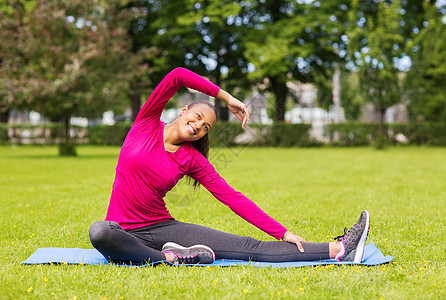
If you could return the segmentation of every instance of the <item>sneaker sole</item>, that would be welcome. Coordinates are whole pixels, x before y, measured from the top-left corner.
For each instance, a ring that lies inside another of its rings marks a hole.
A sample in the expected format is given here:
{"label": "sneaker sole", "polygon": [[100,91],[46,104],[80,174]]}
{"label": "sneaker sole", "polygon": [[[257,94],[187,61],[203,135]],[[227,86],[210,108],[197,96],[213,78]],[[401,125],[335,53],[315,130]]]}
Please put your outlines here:
{"label": "sneaker sole", "polygon": [[213,250],[207,246],[203,245],[196,245],[189,247],[184,247],[180,245],[173,242],[168,242],[164,244],[162,248],[162,251],[164,251],[167,249],[165,248],[182,249],[192,249],[199,248],[203,249],[203,248],[211,252],[213,256],[213,260],[215,261],[215,254]]}
{"label": "sneaker sole", "polygon": [[365,229],[362,234],[359,242],[355,250],[354,262],[357,263],[361,263],[362,261],[365,245],[367,238],[369,230],[370,224],[370,216],[368,211],[365,211],[366,215],[367,215],[366,220],[366,224]]}

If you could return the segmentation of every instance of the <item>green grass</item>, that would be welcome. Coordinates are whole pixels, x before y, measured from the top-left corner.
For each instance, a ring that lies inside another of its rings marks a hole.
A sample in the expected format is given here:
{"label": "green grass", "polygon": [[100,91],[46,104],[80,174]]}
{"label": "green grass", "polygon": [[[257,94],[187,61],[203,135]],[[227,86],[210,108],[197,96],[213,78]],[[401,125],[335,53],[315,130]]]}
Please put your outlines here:
{"label": "green grass", "polygon": [[[320,148],[310,149],[252,148],[214,149],[211,158],[220,173],[228,182],[253,200],[263,209],[292,231],[310,241],[319,242],[328,241],[356,222],[361,210],[366,209],[371,212],[371,228],[369,237],[385,255],[392,255],[396,259],[388,265],[370,267],[356,266],[283,269],[245,267],[178,268],[167,266],[136,268],[108,266],[52,265],[20,265],[24,260],[39,247],[72,247],[91,248],[88,236],[88,228],[94,221],[104,219],[113,180],[119,149],[115,147],[78,147],[79,158],[59,158],[56,147],[22,147],[0,146],[0,228],[1,244],[0,299],[122,299],[151,298],[219,299],[284,297],[318,299],[330,298],[367,299],[446,299],[446,223],[446,148],[393,148],[383,151],[366,148]],[[179,219],[242,235],[248,235],[267,240],[273,239],[241,219],[203,190],[194,193],[183,182],[169,194],[167,202],[172,215]]]}

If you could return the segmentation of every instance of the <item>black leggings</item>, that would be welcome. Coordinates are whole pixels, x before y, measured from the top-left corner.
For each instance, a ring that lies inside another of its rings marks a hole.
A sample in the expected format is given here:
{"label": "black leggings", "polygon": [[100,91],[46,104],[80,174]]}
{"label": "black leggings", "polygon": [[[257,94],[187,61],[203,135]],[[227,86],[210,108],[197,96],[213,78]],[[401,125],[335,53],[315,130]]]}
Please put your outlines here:
{"label": "black leggings", "polygon": [[169,220],[149,226],[127,231],[123,230],[118,223],[109,221],[97,221],[90,227],[89,232],[91,242],[94,247],[108,259],[113,262],[123,262],[137,264],[149,262],[165,261],[167,257],[160,251],[165,242],[173,242],[188,247],[198,244],[206,245],[214,251],[217,259],[229,259],[278,262],[320,260],[329,258],[329,243],[310,243],[302,242],[304,253],[299,252],[295,244],[281,241],[260,241],[250,237],[240,236],[223,232],[202,226],[173,220]]}

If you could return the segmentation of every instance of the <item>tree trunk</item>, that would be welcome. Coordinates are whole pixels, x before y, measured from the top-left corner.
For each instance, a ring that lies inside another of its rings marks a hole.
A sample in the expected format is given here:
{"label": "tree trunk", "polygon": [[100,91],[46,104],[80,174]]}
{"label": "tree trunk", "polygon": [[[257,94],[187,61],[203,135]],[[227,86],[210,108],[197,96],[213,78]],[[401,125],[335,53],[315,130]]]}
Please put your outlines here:
{"label": "tree trunk", "polygon": [[288,89],[286,85],[286,82],[282,82],[276,77],[272,77],[270,78],[271,82],[271,88],[276,100],[276,121],[283,121],[285,120],[284,115],[285,117],[285,106],[286,100],[288,93]]}
{"label": "tree trunk", "polygon": [[[226,121],[230,120],[229,119],[229,111],[226,105],[220,99],[216,98],[215,99],[215,108],[216,108],[219,120]],[[219,70],[219,68],[217,68],[218,70],[215,77],[215,84],[219,86],[221,86],[221,74]]]}
{"label": "tree trunk", "polygon": [[386,108],[380,108],[379,113],[379,124],[377,136],[375,144],[375,148],[380,149],[382,149],[386,147],[387,143],[387,133],[385,130],[384,122],[386,110]]}
{"label": "tree trunk", "polygon": [[9,116],[10,111],[8,110],[4,110],[6,111],[1,111],[0,114],[0,123],[6,123],[8,122]]}
{"label": "tree trunk", "polygon": [[70,135],[69,131],[70,129],[70,116],[68,115],[66,116],[64,116],[63,123],[64,127],[63,128],[63,142],[64,144],[68,144],[71,138]]}
{"label": "tree trunk", "polygon": [[380,138],[384,138],[386,134],[384,128],[384,123],[386,108],[381,108],[379,114],[380,112],[380,118],[379,122],[378,135]]}
{"label": "tree trunk", "polygon": [[60,156],[76,156],[75,144],[71,138],[70,133],[70,122],[71,114],[67,113],[69,114],[64,115],[63,118],[63,129],[62,136],[60,141],[59,152]]}
{"label": "tree trunk", "polygon": [[131,103],[131,115],[132,121],[136,121],[135,120],[141,108],[141,94],[139,93],[135,93],[130,96]]}

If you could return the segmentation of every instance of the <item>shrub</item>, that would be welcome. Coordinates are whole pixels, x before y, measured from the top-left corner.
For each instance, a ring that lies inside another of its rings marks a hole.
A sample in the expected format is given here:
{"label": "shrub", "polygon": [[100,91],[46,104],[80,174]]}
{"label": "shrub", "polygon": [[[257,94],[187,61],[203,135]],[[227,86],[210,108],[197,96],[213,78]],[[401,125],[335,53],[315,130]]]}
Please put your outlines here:
{"label": "shrub", "polygon": [[75,143],[72,141],[67,142],[69,143],[63,143],[59,144],[59,152],[60,156],[76,156],[77,154],[75,146]]}
{"label": "shrub", "polygon": [[400,133],[404,135],[408,140],[408,144],[415,144],[419,145],[423,144],[435,146],[446,146],[446,126],[444,123],[430,122],[423,122],[421,123],[394,123],[389,126],[392,132],[393,142],[395,139],[396,135]]}
{"label": "shrub", "polygon": [[7,144],[9,141],[8,133],[8,129],[7,125],[0,124],[0,145],[3,144]]}
{"label": "shrub", "polygon": [[373,144],[378,147],[384,145],[388,142],[395,144],[397,143],[396,138],[397,134],[403,134],[407,139],[408,144],[440,146],[446,146],[446,125],[442,123],[425,122],[421,123],[399,123],[385,124],[385,130],[388,134],[387,141],[383,140],[377,141],[378,123],[373,123],[346,122],[346,123],[331,124],[327,125],[327,131],[330,138],[331,144],[343,146],[360,146]]}
{"label": "shrub", "polygon": [[[252,124],[247,125],[246,131],[241,127],[241,123],[237,122],[225,122],[219,121],[210,132],[210,140],[212,146],[226,147],[236,145],[235,141],[238,136],[244,134],[248,135],[247,140],[249,140],[248,144],[252,146],[283,146],[287,147],[294,146],[312,146],[317,144],[309,138],[309,130],[312,126],[308,124],[290,124],[282,122],[277,122],[272,125]],[[254,136],[249,137],[249,133]]]}
{"label": "shrub", "polygon": [[[385,129],[388,134],[387,140],[376,141],[376,136],[379,124],[372,123],[346,122],[348,123],[328,124],[326,128],[331,144],[341,146],[362,146],[371,145],[380,146],[389,143],[394,144],[398,143],[396,136],[402,133],[407,139],[407,144],[439,146],[446,146],[446,124],[430,122],[414,123],[394,123],[385,125]],[[224,147],[236,146],[235,139],[242,134],[247,134],[247,144],[262,146],[298,146],[303,147],[320,145],[309,137],[310,124],[289,124],[282,122],[277,122],[272,125],[250,124],[247,132],[242,128],[240,122],[229,122],[219,121],[209,133],[211,146]],[[32,144],[58,144],[62,129],[59,123],[37,125],[23,124],[0,124],[0,144],[12,143],[19,144],[23,143]],[[132,125],[131,123],[119,123],[115,125],[100,125],[84,128],[72,126],[73,141],[77,144],[86,143],[97,145],[110,145],[121,146]],[[73,152],[69,148],[60,151],[69,154]]]}
{"label": "shrub", "polygon": [[126,136],[132,125],[131,123],[118,123],[114,125],[102,125],[90,126],[88,129],[89,133],[88,134],[89,144],[98,145],[114,145],[121,146],[124,141]]}
{"label": "shrub", "polygon": [[329,136],[331,144],[335,145],[344,146],[359,146],[370,145],[376,140],[376,136],[378,131],[379,123],[367,123],[351,122],[342,123],[330,124],[327,125],[327,132]]}
{"label": "shrub", "polygon": [[310,124],[289,124],[282,122],[275,122],[271,127],[271,131],[269,137],[269,144],[273,146],[283,146],[287,147],[292,146],[311,146],[312,142],[309,137]]}
{"label": "shrub", "polygon": [[0,125],[0,143],[29,144],[56,144],[60,133],[61,127],[59,123],[46,123],[44,124],[4,124]]}
{"label": "shrub", "polygon": [[226,147],[235,145],[235,138],[244,132],[244,130],[239,122],[218,121],[209,133],[209,137],[211,146],[222,147]]}

